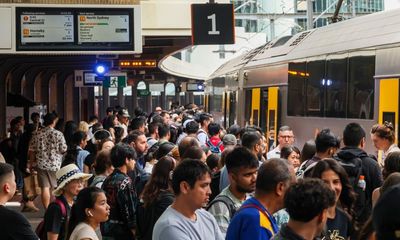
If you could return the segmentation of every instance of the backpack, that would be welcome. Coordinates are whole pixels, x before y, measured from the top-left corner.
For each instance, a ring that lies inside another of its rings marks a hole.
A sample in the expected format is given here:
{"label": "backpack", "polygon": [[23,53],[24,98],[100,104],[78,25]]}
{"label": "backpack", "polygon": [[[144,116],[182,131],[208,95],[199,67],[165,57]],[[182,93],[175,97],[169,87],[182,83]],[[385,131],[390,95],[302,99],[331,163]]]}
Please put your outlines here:
{"label": "backpack", "polygon": [[220,202],[224,203],[227,207],[229,211],[229,215],[231,220],[236,212],[236,209],[233,200],[228,197],[229,196],[222,195],[218,195],[215,199],[210,202],[206,208],[206,209],[208,212],[212,205],[218,202]]}
{"label": "backpack", "polygon": [[359,181],[361,175],[363,175],[362,170],[362,159],[358,157],[357,157],[350,159],[345,160],[340,158],[336,155],[335,154],[334,158],[345,170],[348,176],[349,182],[353,188],[353,189],[357,196],[356,200],[354,204],[354,210],[356,214],[356,220],[363,218],[364,213],[365,209],[367,206],[366,191],[358,185]]}
{"label": "backpack", "polygon": [[[47,233],[45,229],[45,220],[43,219],[38,225],[35,231],[36,235],[38,236],[40,240],[47,240]],[[54,202],[56,204],[60,206],[63,218],[64,218],[66,224],[68,221],[67,216],[67,212],[66,208],[64,204],[60,199],[56,198]]]}
{"label": "backpack", "polygon": [[206,143],[208,147],[209,147],[211,152],[216,154],[220,154],[221,152],[220,146],[224,143],[221,141],[218,142],[217,145],[213,145],[211,141],[209,140],[207,140],[207,143]]}

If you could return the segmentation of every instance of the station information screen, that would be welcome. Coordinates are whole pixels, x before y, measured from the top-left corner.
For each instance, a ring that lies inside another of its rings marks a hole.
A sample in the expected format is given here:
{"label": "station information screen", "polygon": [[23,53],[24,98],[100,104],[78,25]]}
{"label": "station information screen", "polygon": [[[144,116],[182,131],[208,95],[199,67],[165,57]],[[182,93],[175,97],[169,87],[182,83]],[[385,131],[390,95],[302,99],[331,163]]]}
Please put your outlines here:
{"label": "station information screen", "polygon": [[17,51],[36,51],[40,50],[63,51],[85,51],[128,50],[132,50],[134,35],[133,29],[134,13],[132,9],[109,8],[108,10],[98,8],[94,9],[90,8],[73,8],[69,9],[53,8],[32,8],[16,7],[16,29]]}

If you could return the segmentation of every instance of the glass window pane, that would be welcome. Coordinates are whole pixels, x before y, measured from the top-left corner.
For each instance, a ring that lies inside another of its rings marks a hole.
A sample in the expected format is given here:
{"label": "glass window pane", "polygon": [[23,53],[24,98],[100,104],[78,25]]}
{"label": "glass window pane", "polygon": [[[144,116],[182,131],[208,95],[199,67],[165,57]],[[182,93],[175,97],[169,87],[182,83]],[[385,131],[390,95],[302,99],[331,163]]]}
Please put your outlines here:
{"label": "glass window pane", "polygon": [[306,112],[307,116],[322,116],[324,104],[324,95],[323,88],[321,83],[325,76],[325,60],[314,60],[316,61],[311,61],[307,63],[307,68],[308,78],[306,90],[307,101],[306,104]]}
{"label": "glass window pane", "polygon": [[348,106],[348,118],[373,119],[374,101],[374,78],[373,78],[375,70],[375,56],[358,56],[356,57],[351,57],[349,60],[349,76],[348,99],[349,97]]}
{"label": "glass window pane", "polygon": [[288,80],[288,103],[287,110],[289,116],[305,116],[305,107],[306,103],[305,99],[304,94],[306,75],[306,62],[293,62],[289,63]]}
{"label": "glass window pane", "polygon": [[325,116],[328,117],[346,118],[346,104],[347,82],[347,59],[348,61],[347,54],[338,57],[327,59],[327,73],[325,79],[321,82],[326,92],[326,99]]}

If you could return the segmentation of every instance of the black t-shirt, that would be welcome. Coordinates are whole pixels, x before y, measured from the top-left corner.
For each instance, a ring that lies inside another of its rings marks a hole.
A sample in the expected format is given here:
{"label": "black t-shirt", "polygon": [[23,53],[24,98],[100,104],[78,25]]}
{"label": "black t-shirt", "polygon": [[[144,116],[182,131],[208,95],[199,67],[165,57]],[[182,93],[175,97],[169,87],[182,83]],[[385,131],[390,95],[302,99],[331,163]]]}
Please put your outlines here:
{"label": "black t-shirt", "polygon": [[351,221],[349,217],[344,211],[339,208],[336,208],[336,215],[334,219],[332,219],[328,218],[327,223],[327,234],[331,237],[326,239],[334,240],[338,240],[347,239],[351,236],[352,230],[352,225]]}
{"label": "black t-shirt", "polygon": [[[46,232],[52,232],[50,233],[58,234],[58,239],[60,240],[64,240],[66,232],[66,223],[67,219],[62,215],[62,211],[60,206],[57,203],[53,202],[51,202],[45,214],[44,219],[45,222],[44,227]],[[61,200],[66,208],[67,216],[71,215],[70,214],[70,207],[65,198],[61,195],[61,196],[56,198]]]}
{"label": "black t-shirt", "polygon": [[152,234],[154,226],[157,221],[162,214],[167,208],[169,206],[173,203],[174,199],[174,194],[168,191],[160,191],[160,193],[156,201],[146,208],[144,208],[143,203],[139,203],[138,207],[137,216],[137,223],[138,239],[143,240],[152,240]]}
{"label": "black t-shirt", "polygon": [[30,224],[26,218],[20,213],[9,209],[3,206],[0,206],[0,229],[1,239],[8,240],[35,240],[39,239],[33,231]]}

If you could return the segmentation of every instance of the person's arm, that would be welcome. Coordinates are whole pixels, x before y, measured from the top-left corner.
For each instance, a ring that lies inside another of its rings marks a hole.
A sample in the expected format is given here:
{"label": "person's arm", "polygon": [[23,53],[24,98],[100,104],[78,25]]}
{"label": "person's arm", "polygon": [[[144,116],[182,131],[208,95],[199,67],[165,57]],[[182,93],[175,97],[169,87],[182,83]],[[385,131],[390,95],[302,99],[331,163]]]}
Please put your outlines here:
{"label": "person's arm", "polygon": [[133,190],[132,183],[129,179],[130,178],[126,178],[121,184],[120,188],[117,194],[117,200],[120,207],[120,213],[125,223],[135,236],[136,230],[136,196]]}

